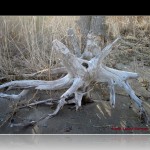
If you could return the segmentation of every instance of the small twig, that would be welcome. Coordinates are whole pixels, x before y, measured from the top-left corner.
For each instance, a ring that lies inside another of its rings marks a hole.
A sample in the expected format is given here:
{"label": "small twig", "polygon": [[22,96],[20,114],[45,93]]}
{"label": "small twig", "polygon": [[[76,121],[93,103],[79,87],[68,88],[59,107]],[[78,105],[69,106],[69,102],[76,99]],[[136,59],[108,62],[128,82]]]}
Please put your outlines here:
{"label": "small twig", "polygon": [[32,97],[32,98],[28,100],[28,105],[30,101],[31,102],[35,97],[38,91],[37,89],[36,91]]}
{"label": "small twig", "polygon": [[96,112],[96,116],[101,120],[101,118]]}
{"label": "small twig", "polygon": [[59,110],[63,108],[62,107],[67,103],[65,100],[65,98],[61,98],[58,103],[57,108],[55,110],[52,114],[48,114],[40,118],[37,122],[37,123],[45,119],[47,119],[47,120],[53,117],[58,114]]}
{"label": "small twig", "polygon": [[[25,123],[13,124],[14,127],[14,125],[17,126],[26,127],[35,125],[41,121],[45,119],[47,119],[47,120],[53,117],[58,113],[61,108],[61,106],[62,108],[65,103],[65,99],[61,99],[64,100],[60,103],[58,105],[55,111],[51,114],[47,114],[39,119],[40,120],[34,121],[32,121],[28,123]],[[50,99],[51,101],[53,100],[51,99]]]}
{"label": "small twig", "polygon": [[33,106],[35,105],[44,104],[49,105],[57,102],[59,99],[46,99],[48,100],[37,101],[33,103],[28,104],[24,106],[19,107],[18,109],[20,109]]}
{"label": "small twig", "polygon": [[30,74],[23,74],[22,76],[26,78],[29,77],[34,77],[39,74],[40,74],[49,70],[50,69],[43,69],[45,70],[41,70],[37,72]]}
{"label": "small twig", "polygon": [[25,127],[34,126],[37,122],[36,121],[32,121],[28,123],[19,123],[17,124],[11,123],[10,127]]}
{"label": "small twig", "polygon": [[[18,124],[11,123],[10,127],[25,127],[23,128],[27,127],[25,128],[30,127],[32,126],[32,127],[36,125],[38,125],[36,124],[45,119],[50,119],[50,115],[48,115],[50,114],[46,115],[40,118],[39,120],[35,121],[28,122],[24,123],[16,123]],[[51,115],[51,119],[53,116],[54,115]]]}

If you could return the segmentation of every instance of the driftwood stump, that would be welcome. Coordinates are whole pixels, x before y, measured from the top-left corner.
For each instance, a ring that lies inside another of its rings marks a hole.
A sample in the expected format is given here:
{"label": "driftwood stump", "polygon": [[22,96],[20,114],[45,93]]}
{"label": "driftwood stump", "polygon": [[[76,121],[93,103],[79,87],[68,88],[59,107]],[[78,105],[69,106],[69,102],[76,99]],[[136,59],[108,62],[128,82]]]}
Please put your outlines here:
{"label": "driftwood stump", "polygon": [[[56,52],[58,57],[61,61],[63,66],[60,68],[56,68],[53,73],[61,72],[66,74],[65,76],[57,80],[52,81],[34,80],[21,80],[13,81],[0,85],[0,89],[8,87],[7,90],[19,88],[24,90],[18,95],[11,95],[0,93],[0,97],[7,98],[15,100],[19,100],[23,97],[28,93],[30,89],[41,90],[52,90],[67,89],[65,93],[63,93],[58,101],[56,110],[52,114],[48,114],[47,118],[50,118],[57,114],[62,107],[66,104],[74,103],[77,111],[81,106],[83,97],[86,95],[87,96],[92,89],[91,89],[95,84],[103,82],[107,82],[109,87],[110,97],[110,103],[112,107],[115,107],[115,85],[119,85],[123,89],[124,89],[134,102],[139,110],[140,116],[142,120],[148,117],[143,107],[142,102],[135,94],[134,90],[131,87],[128,82],[128,79],[138,78],[138,74],[133,72],[122,71],[107,67],[103,62],[104,58],[111,52],[112,48],[121,38],[119,37],[101,50],[101,47],[97,43],[95,39],[98,38],[92,33],[88,33],[87,38],[85,49],[81,50],[78,39],[74,33],[73,29],[69,29],[67,33],[68,33],[68,39],[72,45],[72,49],[69,50],[64,44],[56,39],[53,42],[53,48]],[[53,102],[51,99],[51,105]]]}

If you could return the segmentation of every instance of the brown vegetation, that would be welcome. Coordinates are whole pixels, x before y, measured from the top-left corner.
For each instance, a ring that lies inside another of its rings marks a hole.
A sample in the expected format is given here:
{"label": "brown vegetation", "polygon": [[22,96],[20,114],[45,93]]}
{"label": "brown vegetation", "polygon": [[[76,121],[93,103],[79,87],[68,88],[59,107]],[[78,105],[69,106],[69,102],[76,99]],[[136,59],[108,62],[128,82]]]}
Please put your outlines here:
{"label": "brown vegetation", "polygon": [[[75,29],[75,22],[80,16],[0,16],[0,43],[1,41],[0,48],[0,77],[5,77],[3,76],[18,74],[35,72],[40,70],[49,68],[53,68],[57,65],[58,61],[56,54],[52,50],[52,41],[56,38],[59,40],[64,41],[66,40],[65,36],[66,34],[67,28],[71,27],[71,28]],[[148,49],[149,45],[149,38],[150,16],[106,16],[106,23],[108,30],[108,36],[114,38],[120,35],[125,38],[128,43],[124,43],[120,45],[120,51],[118,51],[117,55],[111,57],[119,57],[125,61],[128,61],[128,59],[135,59],[132,57],[128,58],[137,52],[139,55],[135,58],[142,61],[146,59],[145,64],[150,65],[147,56],[149,53]],[[111,65],[114,63],[107,62]],[[50,80],[50,74],[48,78]],[[123,58],[120,56],[124,56]]]}

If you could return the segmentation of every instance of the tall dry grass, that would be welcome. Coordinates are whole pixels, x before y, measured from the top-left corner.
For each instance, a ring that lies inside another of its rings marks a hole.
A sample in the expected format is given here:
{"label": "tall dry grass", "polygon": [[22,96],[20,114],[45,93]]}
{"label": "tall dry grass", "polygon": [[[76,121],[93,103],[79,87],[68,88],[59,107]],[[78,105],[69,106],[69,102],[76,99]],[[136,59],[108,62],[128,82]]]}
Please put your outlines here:
{"label": "tall dry grass", "polygon": [[[6,75],[11,73],[24,72],[24,73],[36,71],[46,68],[52,67],[54,60],[58,58],[52,50],[52,41],[56,38],[60,40],[65,37],[67,28],[70,27],[75,28],[75,22],[80,16],[1,16],[0,19],[0,76]],[[150,24],[150,16],[106,16],[106,24],[108,28],[108,34],[112,36],[117,36],[118,34],[122,34],[126,31],[136,36],[136,30],[140,28],[145,31],[149,30]]]}
{"label": "tall dry grass", "polygon": [[66,31],[68,27],[70,27],[74,28],[75,24],[76,23],[74,23],[78,16],[25,16],[1,16],[0,19],[0,68],[1,74],[8,74],[19,71],[25,71],[26,69],[29,71],[35,71],[50,67],[52,64],[51,62],[58,56],[55,56],[52,50],[52,41],[56,38],[60,40],[61,39],[66,35]]}
{"label": "tall dry grass", "polygon": [[143,29],[146,33],[146,31],[149,30],[150,26],[150,16],[107,16],[106,19],[106,23],[108,27],[108,31],[107,29],[108,35],[111,35],[116,36],[125,32],[125,31],[129,31],[125,33],[129,34],[133,34],[131,35],[136,36],[136,32],[141,29],[142,31]]}

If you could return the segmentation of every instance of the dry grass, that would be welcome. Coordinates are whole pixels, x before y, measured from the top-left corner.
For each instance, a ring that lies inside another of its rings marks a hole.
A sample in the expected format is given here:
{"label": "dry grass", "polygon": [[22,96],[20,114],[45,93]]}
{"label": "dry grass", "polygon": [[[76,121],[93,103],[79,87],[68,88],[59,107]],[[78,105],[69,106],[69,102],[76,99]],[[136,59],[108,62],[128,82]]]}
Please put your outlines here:
{"label": "dry grass", "polygon": [[[150,27],[150,16],[107,16],[106,23],[108,26],[108,32],[109,36],[110,34],[114,36],[116,36],[120,34],[123,34],[125,32],[128,34],[133,34],[131,35],[136,36],[136,32],[139,30],[144,30],[146,33],[147,29],[148,31]],[[126,32],[127,31],[129,32]]]}
{"label": "dry grass", "polygon": [[[77,20],[79,16],[0,16],[0,43],[1,41],[0,48],[0,76],[4,76],[9,74],[18,73],[24,72],[24,73],[37,71],[45,68],[49,68],[53,66],[54,61],[57,57],[52,50],[52,41],[56,38],[60,40],[65,37],[67,28],[70,27],[75,28],[75,20]],[[149,30],[150,24],[150,16],[106,16],[106,23],[108,27],[108,34],[114,37],[120,34],[123,35],[131,34],[132,36],[136,36],[137,30],[141,30],[143,34]]]}
{"label": "dry grass", "polygon": [[4,16],[6,17],[1,16],[0,19],[0,43],[1,41],[0,48],[0,66],[1,74],[6,74],[6,75],[14,72],[27,69],[29,71],[35,71],[50,67],[52,64],[52,62],[55,58],[52,49],[51,51],[52,45],[52,41],[56,38],[60,40],[61,39],[65,36],[67,28],[70,27],[74,28],[75,24],[74,21],[76,20],[77,16],[26,16]]}

